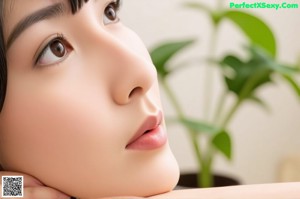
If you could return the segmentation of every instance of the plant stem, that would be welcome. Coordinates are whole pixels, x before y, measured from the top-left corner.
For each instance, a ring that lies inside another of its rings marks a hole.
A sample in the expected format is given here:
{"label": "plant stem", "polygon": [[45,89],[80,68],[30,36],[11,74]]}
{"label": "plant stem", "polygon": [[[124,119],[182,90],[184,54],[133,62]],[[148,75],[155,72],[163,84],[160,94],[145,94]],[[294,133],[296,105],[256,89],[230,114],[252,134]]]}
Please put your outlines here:
{"label": "plant stem", "polygon": [[223,129],[226,128],[226,127],[230,121],[234,114],[236,112],[242,101],[243,100],[239,99],[234,104],[227,115],[224,120],[220,126],[222,130]]}
{"label": "plant stem", "polygon": [[[206,163],[203,158],[202,156],[200,147],[198,141],[198,137],[195,131],[194,133],[193,130],[189,129],[192,142],[194,150],[195,151],[198,163],[198,167],[197,182],[198,186],[201,187],[199,186],[203,187],[203,183],[205,185],[208,180],[206,179],[211,177],[209,175],[202,175],[206,173],[204,172],[203,171],[205,167]],[[201,176],[200,174],[201,171]]]}
{"label": "plant stem", "polygon": [[213,147],[210,145],[209,144],[208,150],[206,154],[205,161],[204,159],[203,164],[201,172],[201,187],[205,188],[206,187],[212,187],[214,184],[214,179],[212,173],[212,166],[214,154],[213,151]]}
{"label": "plant stem", "polygon": [[172,104],[175,109],[176,112],[179,118],[182,119],[184,118],[184,114],[175,96],[170,87],[165,79],[160,78],[160,83],[161,81],[162,85]]}
{"label": "plant stem", "polygon": [[[206,67],[206,71],[204,79],[204,120],[205,118],[208,122],[209,121],[211,116],[210,114],[212,99],[212,93],[214,85],[214,71],[211,63]],[[199,169],[198,178],[198,185],[202,187],[211,187],[213,184],[212,165],[213,155],[212,150],[213,150],[211,146],[209,144],[208,150],[205,157],[202,159],[201,172]],[[210,42],[211,43],[209,51],[209,59],[213,60],[214,54],[215,54],[217,41],[216,42],[217,32],[218,25],[213,22],[213,27]],[[221,104],[218,108],[217,112],[221,111],[223,105]],[[212,19],[213,21],[213,16],[212,15]]]}
{"label": "plant stem", "polygon": [[[249,78],[246,82],[240,93],[236,102],[230,110],[226,117],[225,118],[222,124],[221,123],[221,128],[226,128],[226,127],[232,118],[234,114],[245,99],[250,95],[251,91],[254,87],[256,83],[260,81],[261,78],[265,76],[265,73],[261,73],[258,75],[254,75]],[[268,72],[267,70],[266,72]]]}
{"label": "plant stem", "polygon": [[[204,117],[208,122],[210,118],[211,103],[212,101],[212,93],[214,80],[214,76],[212,64],[208,64],[208,65],[206,68],[206,70],[204,78],[204,107],[203,105],[204,111]],[[211,37],[211,43],[209,51],[209,56],[211,60],[214,56],[216,45],[217,26],[214,23],[213,26]]]}
{"label": "plant stem", "polygon": [[211,187],[213,184],[213,179],[211,175],[212,171],[211,170],[211,164],[207,163],[205,164],[204,164],[202,168],[200,178],[201,176],[201,187],[204,188]]}
{"label": "plant stem", "polygon": [[[212,149],[210,146],[209,151],[207,157],[203,157],[201,153],[201,149],[198,140],[199,142],[199,137],[200,133],[198,133],[194,130],[186,126],[185,126],[189,133],[189,134],[196,157],[198,164],[198,172],[197,179],[199,188],[200,187],[211,187],[213,183],[213,180],[211,172],[212,172],[212,162],[213,156]],[[184,119],[185,117],[183,112],[175,96],[170,87],[166,81],[167,80],[160,79],[163,87],[171,102],[174,107],[177,114],[180,119]]]}
{"label": "plant stem", "polygon": [[226,90],[224,90],[219,98],[217,105],[216,111],[214,117],[213,123],[216,124],[218,124],[222,114],[223,114],[224,106],[226,101],[226,97],[228,93],[228,91]]}
{"label": "plant stem", "polygon": [[[200,135],[192,129],[185,126],[189,133],[189,136],[191,140],[194,150],[198,164],[198,170],[200,171],[204,164],[205,164],[202,158],[202,156],[200,146],[198,140],[199,137],[196,135]],[[174,107],[179,119],[184,119],[185,117],[183,112],[175,96],[170,87],[166,81],[166,80],[161,78],[160,81],[170,100]],[[198,174],[198,185],[201,181],[201,177],[200,179]]]}

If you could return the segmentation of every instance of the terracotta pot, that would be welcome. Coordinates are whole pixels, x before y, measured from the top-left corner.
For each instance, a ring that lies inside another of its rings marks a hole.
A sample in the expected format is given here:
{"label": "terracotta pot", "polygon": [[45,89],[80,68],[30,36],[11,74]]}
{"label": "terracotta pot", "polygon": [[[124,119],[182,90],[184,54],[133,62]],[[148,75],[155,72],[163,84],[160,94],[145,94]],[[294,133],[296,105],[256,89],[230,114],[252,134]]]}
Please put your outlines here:
{"label": "terracotta pot", "polygon": [[[197,182],[197,174],[195,173],[188,173],[184,174],[181,174],[180,177],[179,181],[177,185],[177,186],[182,187],[196,188],[198,187]],[[222,175],[217,175],[217,174],[213,176],[214,178],[214,183],[213,187],[231,186],[236,185],[240,185],[240,182],[236,179]]]}

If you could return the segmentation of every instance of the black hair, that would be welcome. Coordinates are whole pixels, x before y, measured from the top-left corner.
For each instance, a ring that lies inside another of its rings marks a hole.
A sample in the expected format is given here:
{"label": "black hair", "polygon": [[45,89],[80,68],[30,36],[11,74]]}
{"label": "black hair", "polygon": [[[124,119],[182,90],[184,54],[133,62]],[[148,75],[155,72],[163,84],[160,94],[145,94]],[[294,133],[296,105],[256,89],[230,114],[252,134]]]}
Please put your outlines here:
{"label": "black hair", "polygon": [[0,112],[2,109],[6,93],[7,77],[7,72],[6,55],[5,44],[4,40],[3,27],[3,14],[4,4],[4,0],[1,0],[0,3]]}
{"label": "black hair", "polygon": [[74,14],[83,6],[83,4],[87,2],[89,0],[69,0],[69,1],[73,15]]}
{"label": "black hair", "polygon": [[[5,100],[7,84],[7,69],[6,52],[6,48],[4,39],[3,24],[4,0],[0,0],[0,112],[1,112]],[[72,14],[74,14],[82,7],[84,3],[88,2],[88,0],[69,0],[69,3],[71,8]]]}

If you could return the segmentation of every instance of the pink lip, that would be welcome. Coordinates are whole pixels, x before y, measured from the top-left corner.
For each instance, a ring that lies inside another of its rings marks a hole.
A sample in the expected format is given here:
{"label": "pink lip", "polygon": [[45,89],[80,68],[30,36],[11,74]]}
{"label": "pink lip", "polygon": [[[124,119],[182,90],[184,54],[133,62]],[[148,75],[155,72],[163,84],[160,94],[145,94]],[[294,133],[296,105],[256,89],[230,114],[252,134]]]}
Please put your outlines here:
{"label": "pink lip", "polygon": [[166,133],[162,127],[161,125],[162,119],[163,117],[161,112],[159,112],[159,114],[155,116],[148,116],[136,133],[130,140],[126,146],[126,149],[145,150],[152,150],[158,148],[162,146],[166,143],[167,139]]}

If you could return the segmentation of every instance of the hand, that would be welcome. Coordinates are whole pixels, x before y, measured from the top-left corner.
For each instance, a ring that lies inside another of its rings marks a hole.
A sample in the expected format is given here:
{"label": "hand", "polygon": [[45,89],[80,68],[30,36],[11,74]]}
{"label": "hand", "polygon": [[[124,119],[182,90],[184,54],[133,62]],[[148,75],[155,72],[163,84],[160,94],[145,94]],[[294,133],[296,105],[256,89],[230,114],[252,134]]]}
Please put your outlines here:
{"label": "hand", "polygon": [[[0,171],[1,180],[3,176],[7,175],[14,176],[23,176],[24,182],[24,191],[23,195],[24,195],[23,199],[70,199],[71,197],[57,190],[47,186],[43,185],[40,181],[33,177],[26,174],[18,173],[16,172]],[[0,196],[2,195],[2,191],[0,188]],[[0,183],[2,187],[2,180],[1,181]]]}

